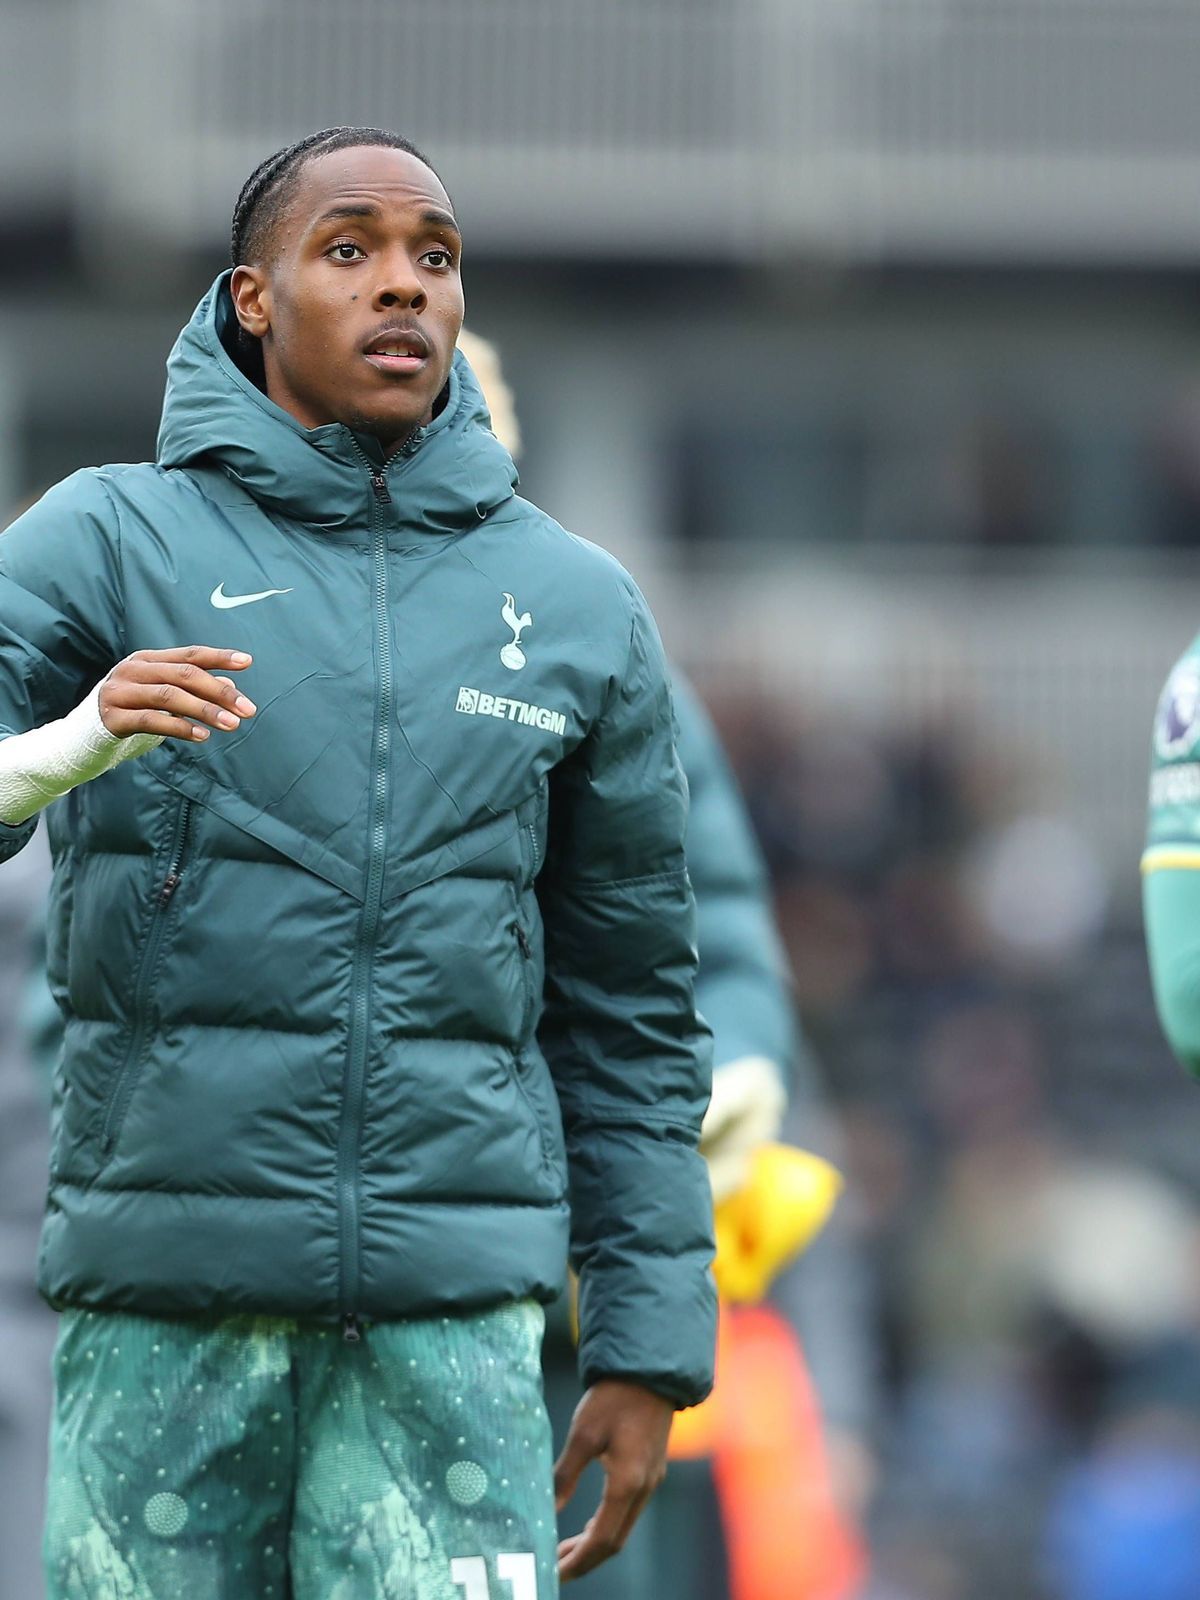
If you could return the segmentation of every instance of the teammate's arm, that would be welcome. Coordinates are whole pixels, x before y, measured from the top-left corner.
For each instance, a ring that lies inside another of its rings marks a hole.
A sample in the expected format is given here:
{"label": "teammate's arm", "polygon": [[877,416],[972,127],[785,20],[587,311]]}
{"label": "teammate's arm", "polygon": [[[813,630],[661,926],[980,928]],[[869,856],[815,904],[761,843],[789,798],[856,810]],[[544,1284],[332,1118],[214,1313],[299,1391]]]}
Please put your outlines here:
{"label": "teammate's arm", "polygon": [[711,1387],[715,1324],[711,1193],[697,1141],[710,1089],[710,1038],[694,1007],[694,906],[684,859],[686,789],[675,751],[673,710],[661,645],[644,603],[630,584],[632,613],[627,664],[595,729],[552,779],[549,848],[538,888],[547,935],[546,1008],[539,1037],[554,1076],[567,1140],[572,1221],[571,1255],[580,1281],[580,1371],[585,1390],[555,1475],[560,1504],[569,1496],[586,1461],[598,1456],[607,1473],[603,1503],[582,1534],[559,1548],[562,1577],[579,1577],[620,1548],[662,1474],[671,1412],[701,1400]]}
{"label": "teammate's arm", "polygon": [[1154,865],[1151,857],[1146,866],[1143,887],[1144,916],[1148,956],[1157,1011],[1166,1038],[1178,1060],[1195,1076],[1200,1079],[1200,850],[1193,864]]}
{"label": "teammate's arm", "polygon": [[1147,846],[1142,860],[1144,917],[1149,965],[1158,1016],[1173,1053],[1190,1072],[1200,1078],[1200,644],[1199,640],[1174,668],[1160,699],[1155,722],[1153,760],[1150,784]]}
{"label": "teammate's arm", "polygon": [[713,1095],[702,1127],[701,1150],[707,1161],[715,1201],[720,1202],[746,1182],[754,1150],[779,1136],[787,1100],[786,1076],[796,1045],[786,959],[772,918],[764,865],[727,760],[706,711],[686,679],[675,674],[674,697],[678,723],[678,751],[690,792],[686,860],[696,899],[697,941],[700,957],[695,999],[714,1035]]}

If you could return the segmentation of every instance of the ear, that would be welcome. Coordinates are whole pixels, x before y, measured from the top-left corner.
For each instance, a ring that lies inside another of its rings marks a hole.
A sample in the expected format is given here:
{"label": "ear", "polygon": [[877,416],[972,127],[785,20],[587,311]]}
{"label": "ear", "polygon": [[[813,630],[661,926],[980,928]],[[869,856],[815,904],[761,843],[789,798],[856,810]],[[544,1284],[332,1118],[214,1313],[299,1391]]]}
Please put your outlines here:
{"label": "ear", "polygon": [[267,272],[260,268],[240,265],[233,272],[230,285],[231,294],[239,324],[247,333],[260,340],[265,337],[270,327],[271,298]]}

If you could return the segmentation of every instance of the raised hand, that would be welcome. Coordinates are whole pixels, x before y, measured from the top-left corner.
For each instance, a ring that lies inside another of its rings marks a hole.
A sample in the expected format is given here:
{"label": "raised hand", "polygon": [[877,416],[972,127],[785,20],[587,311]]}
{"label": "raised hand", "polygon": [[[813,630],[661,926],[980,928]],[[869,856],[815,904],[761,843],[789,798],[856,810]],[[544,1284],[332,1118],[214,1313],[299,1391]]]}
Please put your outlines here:
{"label": "raised hand", "polygon": [[190,740],[207,740],[212,727],[232,731],[240,726],[242,718],[255,714],[256,706],[238,690],[233,681],[208,670],[219,668],[236,671],[249,666],[253,658],[245,652],[196,645],[160,650],[137,650],[118,663],[109,673],[99,689],[99,711],[105,727],[115,735],[151,734]]}

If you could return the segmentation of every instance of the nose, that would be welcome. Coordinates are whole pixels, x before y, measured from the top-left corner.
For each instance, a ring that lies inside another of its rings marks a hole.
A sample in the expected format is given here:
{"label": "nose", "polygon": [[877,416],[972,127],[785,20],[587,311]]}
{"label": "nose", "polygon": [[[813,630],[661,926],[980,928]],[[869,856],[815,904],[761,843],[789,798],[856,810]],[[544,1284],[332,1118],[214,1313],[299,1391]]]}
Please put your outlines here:
{"label": "nose", "polygon": [[393,252],[387,259],[376,290],[375,303],[380,310],[401,307],[420,312],[427,305],[427,296],[414,263],[406,252]]}

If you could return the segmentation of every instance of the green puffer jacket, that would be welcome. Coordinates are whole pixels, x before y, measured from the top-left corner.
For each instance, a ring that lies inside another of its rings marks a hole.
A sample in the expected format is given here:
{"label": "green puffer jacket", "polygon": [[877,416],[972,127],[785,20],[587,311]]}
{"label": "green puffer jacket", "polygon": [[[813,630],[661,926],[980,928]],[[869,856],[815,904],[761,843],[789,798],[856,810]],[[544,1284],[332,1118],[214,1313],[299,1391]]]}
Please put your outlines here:
{"label": "green puffer jacket", "polygon": [[[340,424],[305,430],[244,378],[226,349],[234,318],[223,274],[172,351],[157,464],[88,469],[63,482],[0,537],[0,732],[15,733],[61,716],[129,651],[195,642],[249,650],[255,662],[237,679],[260,709],[238,729],[193,746],[174,739],[72,792],[47,813],[55,869],[48,925],[48,979],[65,1022],[39,1283],[50,1302],[183,1315],[241,1309],[355,1322],[556,1293],[567,1248],[581,1276],[582,1377],[635,1377],[686,1405],[710,1386],[715,1311],[709,1184],[695,1147],[708,1089],[710,1036],[695,1014],[693,904],[683,856],[686,805],[661,644],[636,586],[616,563],[515,495],[512,461],[492,435],[470,367],[457,355],[443,411],[394,458]],[[0,827],[0,855],[14,853],[33,829]]]}

